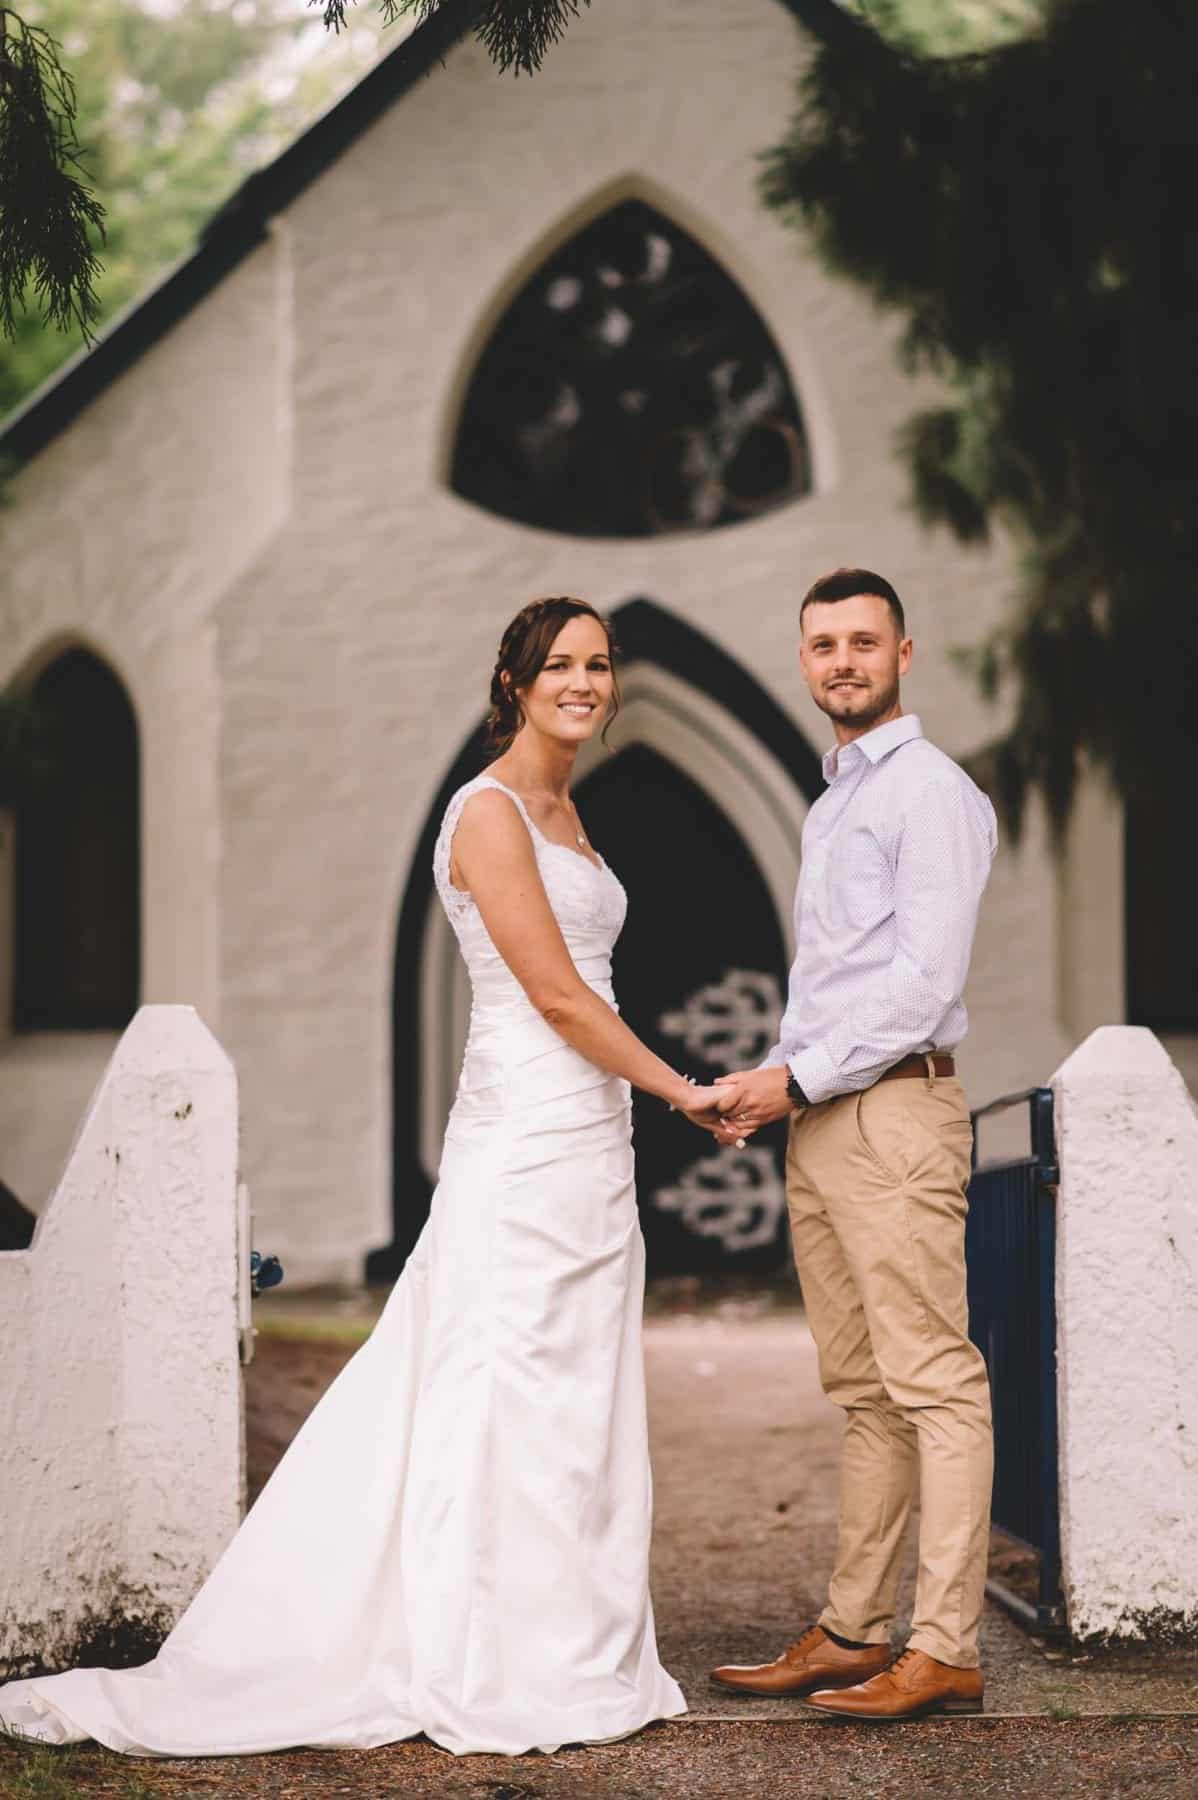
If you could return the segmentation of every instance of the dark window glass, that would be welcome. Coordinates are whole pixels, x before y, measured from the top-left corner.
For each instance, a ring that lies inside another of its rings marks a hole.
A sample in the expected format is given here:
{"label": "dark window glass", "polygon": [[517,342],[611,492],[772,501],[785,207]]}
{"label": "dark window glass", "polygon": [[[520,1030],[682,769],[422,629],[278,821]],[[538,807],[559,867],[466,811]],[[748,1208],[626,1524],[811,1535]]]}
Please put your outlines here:
{"label": "dark window glass", "polygon": [[139,985],[139,763],[136,723],[123,687],[109,669],[91,654],[78,649],[60,656],[37,681],[33,697],[46,723],[46,768],[19,805],[16,844],[16,952],[14,1023],[18,1030],[123,1028],[137,1008]]}
{"label": "dark window glass", "polygon": [[1190,759],[1162,760],[1155,792],[1142,794],[1128,805],[1126,817],[1126,881],[1128,1022],[1166,1033],[1198,1033],[1198,935],[1195,930],[1194,873],[1191,829],[1194,785],[1198,772],[1198,747]]}
{"label": "dark window glass", "polygon": [[730,525],[788,502],[810,490],[809,456],[802,418],[783,360],[761,317],[731,278],[690,235],[642,202],[625,202],[608,211],[552,256],[517,296],[487,344],[467,390],[451,472],[454,491],[488,510],[530,525],[579,536],[636,536]]}

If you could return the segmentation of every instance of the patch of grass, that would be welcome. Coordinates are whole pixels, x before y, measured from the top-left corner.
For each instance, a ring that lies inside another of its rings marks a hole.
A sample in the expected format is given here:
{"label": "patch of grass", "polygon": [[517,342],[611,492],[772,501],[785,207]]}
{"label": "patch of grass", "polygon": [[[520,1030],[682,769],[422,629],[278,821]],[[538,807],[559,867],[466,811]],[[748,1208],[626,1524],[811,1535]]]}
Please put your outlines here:
{"label": "patch of grass", "polygon": [[55,1748],[39,1744],[12,1734],[0,1732],[0,1794],[7,1800],[76,1800],[79,1790],[76,1781],[77,1753],[73,1747]]}
{"label": "patch of grass", "polygon": [[325,1342],[356,1346],[366,1341],[373,1329],[375,1321],[355,1319],[339,1320],[330,1319],[274,1316],[255,1320],[259,1337],[312,1343]]}
{"label": "patch of grass", "polygon": [[[4,1800],[78,1800],[87,1792],[102,1793],[109,1800],[160,1800],[161,1789],[150,1787],[122,1759],[91,1746],[51,1746],[0,1730],[0,1797]],[[102,1788],[94,1785],[97,1777],[103,1781]]]}

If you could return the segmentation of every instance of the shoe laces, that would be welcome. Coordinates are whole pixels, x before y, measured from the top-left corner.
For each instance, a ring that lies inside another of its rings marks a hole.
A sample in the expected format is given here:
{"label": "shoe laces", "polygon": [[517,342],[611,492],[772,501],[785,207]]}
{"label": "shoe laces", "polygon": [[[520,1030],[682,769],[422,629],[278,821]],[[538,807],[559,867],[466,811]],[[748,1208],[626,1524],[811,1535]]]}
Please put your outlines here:
{"label": "shoe laces", "polygon": [[921,1654],[914,1646],[905,1649],[894,1661],[890,1667],[889,1673],[895,1675],[911,1667],[915,1660]]}
{"label": "shoe laces", "polygon": [[817,1625],[811,1627],[797,1640],[789,1646],[784,1653],[784,1659],[793,1662],[801,1659],[806,1652],[814,1647],[822,1635],[821,1627]]}

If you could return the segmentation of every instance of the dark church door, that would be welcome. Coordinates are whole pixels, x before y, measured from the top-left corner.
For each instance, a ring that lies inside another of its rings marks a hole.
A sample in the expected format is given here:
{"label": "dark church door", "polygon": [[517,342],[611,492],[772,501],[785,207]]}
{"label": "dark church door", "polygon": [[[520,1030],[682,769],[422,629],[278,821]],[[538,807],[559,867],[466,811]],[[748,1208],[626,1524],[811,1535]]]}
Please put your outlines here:
{"label": "dark church door", "polygon": [[[770,895],[746,845],[724,812],[674,764],[642,746],[615,755],[580,786],[577,799],[588,833],[627,889],[630,910],[613,962],[620,1011],[640,1037],[673,1066],[703,1082],[731,1069],[756,1066],[775,1041],[787,974],[784,944]],[[785,1123],[751,1138],[744,1150],[724,1149],[652,1097],[637,1095],[634,1106],[638,1191],[650,1273],[773,1268],[787,1257],[783,1164]]]}

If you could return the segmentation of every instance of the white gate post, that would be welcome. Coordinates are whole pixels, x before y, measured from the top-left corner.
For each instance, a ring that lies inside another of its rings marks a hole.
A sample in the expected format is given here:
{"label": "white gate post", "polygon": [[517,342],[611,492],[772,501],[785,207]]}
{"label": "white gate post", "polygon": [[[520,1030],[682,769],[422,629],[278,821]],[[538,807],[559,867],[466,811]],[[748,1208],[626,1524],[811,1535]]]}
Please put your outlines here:
{"label": "white gate post", "polygon": [[1077,1639],[1165,1638],[1198,1630],[1198,1112],[1179,1074],[1153,1033],[1141,1028],[1104,1026],[1089,1036],[1059,1069],[1053,1081],[1061,1172],[1057,1232],[1059,1462],[1063,1578],[1070,1631]]}
{"label": "white gate post", "polygon": [[243,1412],[238,1330],[237,1081],[229,1058],[190,1006],[146,1006],[125,1032],[89,1106],[58,1187],[39,1220],[30,1249],[0,1254],[0,1438],[6,1449],[0,1464],[0,1673],[65,1666],[91,1643],[147,1653],[187,1604],[239,1523],[243,1491]]}

